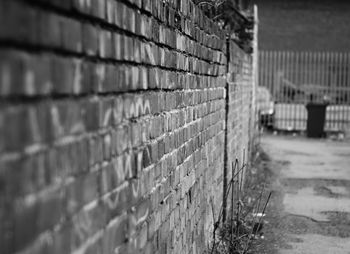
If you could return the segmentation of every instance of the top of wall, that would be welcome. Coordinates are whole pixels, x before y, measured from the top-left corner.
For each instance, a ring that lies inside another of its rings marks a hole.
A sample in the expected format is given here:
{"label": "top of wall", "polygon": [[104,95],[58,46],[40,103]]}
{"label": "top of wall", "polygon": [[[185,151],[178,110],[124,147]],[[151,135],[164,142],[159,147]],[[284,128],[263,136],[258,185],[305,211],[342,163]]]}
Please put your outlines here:
{"label": "top of wall", "polygon": [[262,1],[255,0],[259,10],[259,50],[280,50],[303,51],[349,51],[350,30],[348,28],[350,21],[350,1],[340,0],[295,0],[291,1],[283,0],[266,0]]}

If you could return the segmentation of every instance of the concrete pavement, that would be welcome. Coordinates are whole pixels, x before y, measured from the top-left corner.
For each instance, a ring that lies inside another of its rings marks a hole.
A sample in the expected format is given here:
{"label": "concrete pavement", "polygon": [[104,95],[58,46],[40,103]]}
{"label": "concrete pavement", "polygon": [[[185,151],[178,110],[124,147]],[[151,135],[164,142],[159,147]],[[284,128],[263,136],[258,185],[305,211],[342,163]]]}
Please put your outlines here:
{"label": "concrete pavement", "polygon": [[280,195],[279,216],[280,222],[271,224],[276,225],[270,230],[277,230],[279,235],[283,235],[287,243],[282,246],[278,246],[276,253],[283,254],[350,254],[350,143],[325,140],[308,139],[299,137],[265,136],[261,141],[263,149],[270,157],[272,161],[280,165],[279,173],[274,185],[278,186],[276,195]]}

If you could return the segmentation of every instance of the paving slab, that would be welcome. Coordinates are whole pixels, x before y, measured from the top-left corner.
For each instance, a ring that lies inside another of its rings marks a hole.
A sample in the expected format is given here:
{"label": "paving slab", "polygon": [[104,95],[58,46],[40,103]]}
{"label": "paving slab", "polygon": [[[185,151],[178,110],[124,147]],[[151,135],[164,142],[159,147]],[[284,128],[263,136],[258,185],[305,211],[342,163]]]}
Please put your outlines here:
{"label": "paving slab", "polygon": [[346,238],[332,237],[313,234],[308,234],[304,235],[298,235],[299,241],[292,243],[290,249],[284,249],[280,250],[280,254],[318,254],[322,253],[333,254],[350,254],[350,238]]}
{"label": "paving slab", "polygon": [[278,247],[276,253],[285,254],[295,253],[300,254],[339,254],[350,254],[350,143],[321,139],[309,139],[302,137],[271,136],[262,137],[261,143],[264,150],[275,164],[279,164],[280,172],[275,184],[280,186],[279,193],[275,194],[280,196],[280,217],[281,221],[275,225],[279,225],[279,234],[285,234],[286,244]]}

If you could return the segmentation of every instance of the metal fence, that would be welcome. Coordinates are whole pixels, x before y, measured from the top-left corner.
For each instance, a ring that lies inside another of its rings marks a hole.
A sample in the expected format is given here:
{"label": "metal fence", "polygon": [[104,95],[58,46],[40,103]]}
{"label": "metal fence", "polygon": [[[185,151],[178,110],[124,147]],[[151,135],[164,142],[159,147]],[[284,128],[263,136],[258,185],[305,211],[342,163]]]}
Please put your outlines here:
{"label": "metal fence", "polygon": [[260,51],[259,56],[259,86],[266,87],[269,91],[272,99],[275,103],[275,111],[273,127],[277,129],[288,130],[306,130],[307,113],[305,105],[310,102],[319,103],[328,103],[326,115],[325,131],[346,131],[350,129],[350,53],[326,52],[300,52],[278,51]]}

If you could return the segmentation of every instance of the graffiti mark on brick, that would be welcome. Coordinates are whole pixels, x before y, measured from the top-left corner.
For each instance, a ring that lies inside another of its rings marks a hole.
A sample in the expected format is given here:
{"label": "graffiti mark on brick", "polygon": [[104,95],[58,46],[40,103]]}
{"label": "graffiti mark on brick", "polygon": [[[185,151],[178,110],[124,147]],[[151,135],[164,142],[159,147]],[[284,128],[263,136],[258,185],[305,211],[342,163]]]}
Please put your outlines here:
{"label": "graffiti mark on brick", "polygon": [[152,65],[156,65],[155,57],[154,57],[152,49],[150,44],[145,44],[145,50],[150,62]]}
{"label": "graffiti mark on brick", "polygon": [[51,113],[53,124],[54,130],[55,132],[55,136],[62,136],[64,131],[61,122],[59,113],[57,107],[53,106],[52,108],[51,106]]}
{"label": "graffiti mark on brick", "polygon": [[37,114],[36,115],[33,109],[31,110],[29,110],[29,123],[32,136],[34,141],[41,141],[41,135],[39,131],[40,130],[39,128]]}
{"label": "graffiti mark on brick", "polygon": [[81,91],[82,81],[82,62],[83,61],[75,59],[77,60],[74,60],[74,68],[73,85],[73,92],[75,93],[79,93]]}
{"label": "graffiti mark on brick", "polygon": [[133,176],[133,174],[131,164],[131,154],[126,154],[128,155],[117,157],[119,158],[114,159],[113,164],[113,170],[115,175],[118,182],[119,183],[120,181],[120,183],[127,179],[131,179]]}
{"label": "graffiti mark on brick", "polygon": [[104,81],[106,77],[106,74],[105,65],[99,64],[101,65],[97,65],[96,69],[97,83],[98,90],[101,91],[103,86]]}
{"label": "graffiti mark on brick", "polygon": [[82,242],[89,237],[91,229],[93,224],[92,219],[88,214],[88,212],[84,211],[81,212],[81,213],[77,215],[72,218],[73,229],[75,234],[75,239],[76,243],[74,244],[78,245]]}
{"label": "graffiti mark on brick", "polygon": [[127,181],[123,182],[123,183],[104,199],[105,203],[110,210],[113,211],[117,209],[118,208],[123,208],[123,204],[124,206],[126,201],[127,203],[127,191],[129,187],[129,182]]}
{"label": "graffiti mark on brick", "polygon": [[143,115],[146,115],[151,113],[150,101],[148,99],[144,100],[142,97],[139,97],[135,99],[129,98],[126,99],[126,105],[129,107],[124,107],[124,113],[127,119],[128,118],[135,118],[139,117]]}
{"label": "graffiti mark on brick", "polygon": [[35,85],[34,83],[35,79],[34,72],[31,70],[27,69],[24,75],[25,90],[27,94],[31,95],[35,94]]}

